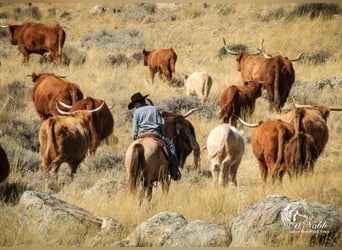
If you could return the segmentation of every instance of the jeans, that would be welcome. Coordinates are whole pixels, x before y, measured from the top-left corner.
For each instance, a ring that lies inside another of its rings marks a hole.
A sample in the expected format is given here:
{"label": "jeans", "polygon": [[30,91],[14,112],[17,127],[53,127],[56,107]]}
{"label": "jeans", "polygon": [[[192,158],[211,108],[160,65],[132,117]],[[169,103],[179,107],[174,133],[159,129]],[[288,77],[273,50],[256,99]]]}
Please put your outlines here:
{"label": "jeans", "polygon": [[171,177],[175,177],[178,176],[179,171],[178,168],[178,163],[176,149],[174,145],[169,138],[163,135],[161,135],[161,138],[165,143],[168,147],[171,153],[170,166],[170,171]]}

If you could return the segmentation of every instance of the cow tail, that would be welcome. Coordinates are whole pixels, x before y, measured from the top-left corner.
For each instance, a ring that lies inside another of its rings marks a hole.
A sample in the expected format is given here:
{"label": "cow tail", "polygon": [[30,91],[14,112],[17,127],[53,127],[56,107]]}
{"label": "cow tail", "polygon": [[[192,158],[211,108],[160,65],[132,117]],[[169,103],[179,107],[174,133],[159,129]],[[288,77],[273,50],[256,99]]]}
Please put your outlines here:
{"label": "cow tail", "polygon": [[132,194],[136,193],[137,187],[139,183],[138,183],[145,167],[146,163],[144,157],[144,148],[142,144],[138,143],[133,146],[131,158],[130,167],[130,177],[128,181],[128,185],[129,191]]}
{"label": "cow tail", "polygon": [[280,167],[284,159],[284,151],[286,140],[285,142],[287,130],[286,129],[282,127],[278,135],[278,141],[277,154],[277,158],[275,164],[274,170],[272,174],[273,181],[277,176],[278,176],[281,170]]}
{"label": "cow tail", "polygon": [[172,50],[173,54],[170,59],[170,66],[172,73],[176,74],[175,73],[175,65],[177,60],[177,56],[175,52]]}
{"label": "cow tail", "polygon": [[212,78],[209,76],[206,80],[204,87],[204,92],[203,94],[205,98],[207,98],[209,94],[209,92],[211,88],[212,82]]}
{"label": "cow tail", "polygon": [[93,114],[88,114],[91,116],[89,120],[89,129],[91,141],[90,149],[90,153],[93,154],[95,153],[97,148],[100,143],[100,139],[98,134],[98,130],[97,132],[94,122]]}
{"label": "cow tail", "polygon": [[[236,95],[238,94],[236,88],[234,87],[232,87],[232,92],[227,92],[228,95],[222,94],[224,95],[228,98],[224,100],[221,100],[221,109],[219,113],[219,117],[221,120],[222,118],[224,123],[228,123],[229,122],[229,118],[231,117],[235,110],[235,100],[237,100]],[[238,115],[240,114],[235,114]]]}
{"label": "cow tail", "polygon": [[274,87],[273,91],[274,97],[273,104],[276,110],[278,110],[280,107],[280,98],[279,94],[280,84],[280,71],[282,64],[282,62],[279,57],[277,63],[275,67],[274,83]]}
{"label": "cow tail", "polygon": [[54,132],[55,130],[56,121],[53,119],[48,119],[45,128],[46,128],[45,132],[42,136],[46,137],[44,138],[42,138],[40,142],[41,146],[40,144],[41,147],[45,147],[44,149],[43,156],[42,154],[43,159],[48,159],[52,153],[52,149],[57,150],[57,146],[55,134]]}
{"label": "cow tail", "polygon": [[64,30],[58,25],[59,27],[57,35],[58,37],[58,50],[59,60],[59,64],[61,63],[62,57],[62,49],[65,41],[66,35]]}
{"label": "cow tail", "polygon": [[302,119],[305,114],[305,109],[297,109],[296,113],[295,136],[291,138],[285,149],[285,153],[286,157],[285,157],[287,168],[288,168],[297,175],[301,175],[305,171],[312,171],[315,161],[318,157],[319,153],[314,141],[311,135],[304,133],[302,127]]}

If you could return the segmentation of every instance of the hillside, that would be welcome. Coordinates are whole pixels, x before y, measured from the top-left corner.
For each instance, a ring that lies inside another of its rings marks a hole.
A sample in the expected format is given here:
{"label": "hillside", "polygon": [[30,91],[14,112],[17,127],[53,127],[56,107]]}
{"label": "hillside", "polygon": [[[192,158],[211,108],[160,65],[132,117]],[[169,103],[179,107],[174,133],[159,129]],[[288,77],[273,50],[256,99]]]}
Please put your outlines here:
{"label": "hillside", "polygon": [[[7,29],[0,28],[0,143],[7,153],[12,170],[6,181],[0,184],[0,229],[0,246],[19,246],[17,235],[19,227],[16,208],[19,199],[24,190],[45,191],[40,166],[38,132],[41,122],[34,108],[31,97],[33,84],[28,74],[46,72],[62,75],[79,85],[85,95],[105,99],[109,106],[115,105],[112,111],[115,122],[113,134],[98,149],[96,154],[87,158],[72,181],[65,177],[69,170],[65,165],[59,172],[61,176],[61,190],[53,194],[58,198],[87,209],[102,217],[113,217],[125,226],[118,238],[122,238],[146,218],[161,211],[175,211],[186,215],[189,220],[202,219],[225,225],[247,206],[271,194],[279,194],[298,199],[335,206],[341,211],[342,137],[341,112],[331,112],[328,123],[330,137],[327,146],[316,164],[314,173],[291,181],[286,176],[283,185],[269,183],[263,190],[257,162],[252,151],[250,141],[253,129],[243,128],[246,148],[237,176],[238,187],[217,188],[213,186],[209,171],[209,162],[205,153],[201,154],[201,169],[199,173],[187,170],[192,162],[192,154],[188,158],[181,182],[172,182],[168,197],[163,197],[158,186],[154,192],[151,204],[143,209],[125,193],[126,177],[124,166],[124,155],[130,142],[132,112],[126,109],[132,95],[138,91],[149,96],[159,108],[184,113],[195,106],[203,109],[190,116],[200,146],[204,147],[210,130],[222,122],[217,117],[221,93],[228,85],[241,85],[241,75],[237,70],[235,56],[227,55],[222,48],[224,37],[229,47],[244,46],[255,52],[263,38],[265,51],[273,55],[280,54],[291,58],[304,51],[304,59],[294,63],[296,79],[287,101],[281,113],[272,112],[264,95],[257,100],[256,109],[249,122],[279,118],[293,108],[293,99],[302,104],[323,104],[342,108],[342,31],[342,4],[321,6],[290,3],[256,4],[231,4],[208,3],[178,4],[157,4],[109,3],[97,4],[102,7],[94,11],[95,3],[64,3],[0,4],[0,24],[20,24],[25,22],[58,23],[65,29],[67,36],[64,48],[62,65],[56,66],[43,60],[42,56],[31,53],[29,66],[21,65],[22,56],[17,47],[10,44],[10,35]],[[170,86],[156,78],[154,85],[150,83],[148,68],[143,66],[142,50],[173,47],[178,56],[175,75]],[[213,78],[213,85],[207,102],[203,104],[195,97],[186,97],[181,74],[207,70]],[[103,178],[111,178],[116,182],[110,191],[106,190],[89,199],[84,199],[84,193]],[[27,246],[38,244],[32,237]]]}

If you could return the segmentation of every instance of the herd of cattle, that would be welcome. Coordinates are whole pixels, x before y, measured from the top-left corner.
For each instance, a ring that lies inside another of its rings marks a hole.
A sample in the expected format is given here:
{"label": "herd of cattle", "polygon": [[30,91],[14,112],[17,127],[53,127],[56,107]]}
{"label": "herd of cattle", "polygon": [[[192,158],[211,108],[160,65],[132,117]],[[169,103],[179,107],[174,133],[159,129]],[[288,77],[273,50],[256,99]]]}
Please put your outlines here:
{"label": "herd of cattle", "polygon": [[[275,180],[282,180],[285,173],[299,175],[306,171],[312,170],[315,163],[328,141],[328,132],[327,121],[330,111],[342,109],[323,106],[301,106],[284,115],[282,119],[265,121],[258,124],[249,124],[242,119],[253,114],[257,97],[261,96],[263,88],[265,89],[272,109],[280,111],[287,99],[295,79],[295,73],[292,62],[300,59],[303,53],[292,59],[281,56],[269,56],[264,51],[262,42],[256,53],[236,52],[229,49],[223,39],[226,52],[236,55],[237,69],[241,72],[242,86],[232,85],[225,89],[221,96],[219,117],[223,123],[212,130],[208,137],[206,146],[211,164],[212,178],[224,186],[228,183],[229,178],[237,186],[236,176],[245,148],[244,140],[236,128],[238,120],[247,126],[256,127],[253,133],[251,142],[254,153],[258,161],[262,179],[265,184],[268,174]],[[111,111],[103,100],[90,97],[84,98],[83,93],[78,85],[51,73],[31,74],[33,83],[32,98],[36,110],[42,122],[39,132],[40,151],[43,172],[47,175],[51,173],[57,178],[57,170],[64,161],[69,164],[72,176],[75,172],[88,153],[94,154],[101,141],[108,137],[113,131],[114,121]],[[9,25],[12,45],[18,45],[19,50],[23,55],[23,63],[28,64],[30,53],[37,53],[53,60],[56,65],[61,64],[62,50],[65,40],[65,32],[59,25],[49,26],[42,24],[27,23],[20,25]],[[176,146],[180,167],[183,168],[187,156],[192,152],[194,153],[194,168],[199,170],[200,160],[200,147],[196,139],[195,130],[190,121],[186,118],[192,111],[185,115],[181,115],[170,112],[162,112],[165,122],[163,133],[172,140]],[[169,83],[172,78],[178,56],[172,48],[148,51],[143,49],[144,65],[148,66],[152,83],[156,72]],[[197,95],[203,103],[208,97],[212,83],[212,77],[206,72],[196,72],[190,75],[184,75],[184,84],[187,95]],[[9,164],[5,153],[0,146],[0,182],[7,178],[9,171]]]}

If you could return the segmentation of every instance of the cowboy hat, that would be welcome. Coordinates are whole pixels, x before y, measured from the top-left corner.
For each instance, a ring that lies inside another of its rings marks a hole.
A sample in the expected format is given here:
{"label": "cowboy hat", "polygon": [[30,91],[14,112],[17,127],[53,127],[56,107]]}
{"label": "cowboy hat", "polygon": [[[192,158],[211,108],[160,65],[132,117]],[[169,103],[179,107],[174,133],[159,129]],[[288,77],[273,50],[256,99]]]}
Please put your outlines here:
{"label": "cowboy hat", "polygon": [[129,110],[133,109],[136,102],[140,101],[144,101],[146,97],[150,96],[148,95],[143,96],[140,92],[135,93],[132,97],[131,95],[131,103],[129,103],[128,108]]}

